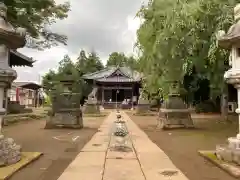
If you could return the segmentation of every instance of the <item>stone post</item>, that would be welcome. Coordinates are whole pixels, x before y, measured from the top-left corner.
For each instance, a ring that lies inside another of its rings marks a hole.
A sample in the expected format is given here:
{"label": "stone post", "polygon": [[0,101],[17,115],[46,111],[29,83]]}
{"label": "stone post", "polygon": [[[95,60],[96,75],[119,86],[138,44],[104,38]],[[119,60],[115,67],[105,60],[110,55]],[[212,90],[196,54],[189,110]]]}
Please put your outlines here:
{"label": "stone post", "polygon": [[[14,28],[7,20],[7,8],[4,3],[0,2],[0,37],[1,41],[0,46],[0,132],[2,132],[2,126],[3,116],[5,115],[6,109],[3,108],[4,92],[5,88],[9,88],[14,80],[17,78],[17,74],[15,70],[12,69],[9,65],[9,55],[10,49],[16,49],[24,46],[25,44],[25,40],[26,30],[22,28],[20,28],[14,29]],[[15,144],[13,139],[9,138],[6,138],[2,135],[0,135],[0,166],[13,164],[17,162],[21,159],[20,146],[19,146]]]}

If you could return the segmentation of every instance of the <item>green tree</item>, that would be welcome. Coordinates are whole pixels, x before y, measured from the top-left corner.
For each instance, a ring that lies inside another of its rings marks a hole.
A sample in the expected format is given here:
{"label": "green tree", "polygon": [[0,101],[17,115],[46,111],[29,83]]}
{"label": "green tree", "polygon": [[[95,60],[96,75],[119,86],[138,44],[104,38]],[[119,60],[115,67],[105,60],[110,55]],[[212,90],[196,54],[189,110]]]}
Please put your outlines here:
{"label": "green tree", "polygon": [[80,77],[81,76],[87,72],[87,69],[84,67],[86,66],[87,58],[86,54],[84,50],[81,50],[78,59],[77,57],[76,67],[79,72]]}
{"label": "green tree", "polygon": [[51,70],[43,76],[42,81],[42,85],[44,89],[44,91],[48,96],[50,92],[53,87],[54,80],[55,82],[57,78],[57,73],[55,71]]}
{"label": "green tree", "polygon": [[90,52],[87,59],[85,69],[86,67],[87,72],[95,72],[100,70],[104,68],[104,67],[99,57],[95,51],[91,51],[93,52]]}
{"label": "green tree", "polygon": [[64,73],[67,71],[71,71],[71,69],[75,68],[74,64],[68,55],[65,55],[61,61],[59,63],[58,72],[59,74]]}
{"label": "green tree", "polygon": [[146,6],[141,8],[138,14],[140,18],[144,19],[144,23],[140,27],[137,33],[138,37],[138,46],[142,55],[139,60],[140,70],[146,75],[146,87],[151,91],[156,91],[160,88],[163,94],[168,94],[169,88],[168,81],[176,80],[180,83],[179,87],[183,87],[183,79],[186,74],[192,74],[193,68],[197,69],[195,78],[202,79],[206,79],[210,80],[212,97],[219,95],[223,85],[223,72],[227,69],[228,53],[217,47],[215,35],[218,30],[222,29],[226,30],[232,22],[232,9],[237,0],[230,1],[216,0],[209,1],[199,0],[180,0],[176,1],[172,0],[168,1],[160,0],[153,0]]}
{"label": "green tree", "polygon": [[77,57],[76,67],[80,73],[80,75],[93,72],[98,71],[104,68],[104,67],[99,57],[96,52],[93,51],[88,54],[88,56],[86,56],[86,52],[83,50],[81,50],[78,59]]}
{"label": "green tree", "polygon": [[109,66],[124,66],[126,64],[127,58],[124,53],[114,52],[110,54],[106,65]]}
{"label": "green tree", "polygon": [[41,49],[48,48],[59,43],[66,44],[67,37],[65,35],[61,35],[50,31],[46,27],[54,23],[59,19],[63,19],[67,17],[67,14],[70,9],[70,5],[68,1],[62,4],[58,4],[53,0],[33,0],[35,1],[27,0],[3,0],[8,9],[8,20],[16,27],[21,27],[26,28],[28,33],[27,40],[27,45],[28,47]]}
{"label": "green tree", "polygon": [[135,70],[138,70],[138,62],[136,58],[132,55],[133,56],[126,56],[124,53],[114,52],[110,54],[106,66],[125,66]]}
{"label": "green tree", "polygon": [[73,76],[75,81],[77,81],[81,84],[81,88],[80,90],[82,94],[82,96],[87,96],[90,92],[92,88],[91,86],[84,82],[81,76],[84,74],[94,72],[100,70],[105,67],[101,63],[100,59],[94,51],[90,53],[88,57],[87,57],[85,52],[83,49],[80,53],[76,63],[74,63],[68,55],[65,55],[61,61],[60,60],[59,65],[57,71],[55,72],[51,70],[47,73],[44,75],[42,83],[43,85],[46,93],[49,94],[54,86],[60,88],[59,82],[66,77],[67,74],[71,73]]}

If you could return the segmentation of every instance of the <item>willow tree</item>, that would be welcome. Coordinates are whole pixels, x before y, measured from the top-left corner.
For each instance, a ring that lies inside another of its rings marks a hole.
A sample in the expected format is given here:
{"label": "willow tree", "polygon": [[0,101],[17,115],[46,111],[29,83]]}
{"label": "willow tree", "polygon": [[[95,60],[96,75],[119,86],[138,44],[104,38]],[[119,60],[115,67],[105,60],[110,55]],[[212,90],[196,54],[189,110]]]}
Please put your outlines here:
{"label": "willow tree", "polygon": [[171,0],[167,1],[163,0],[151,0],[147,6],[142,7],[138,14],[138,15],[143,21],[137,33],[138,37],[138,41],[137,43],[142,55],[140,59],[141,69],[145,73],[146,77],[147,88],[151,91],[156,91],[160,89],[162,94],[167,95],[169,92],[169,81],[178,81],[179,92],[183,84],[184,75],[191,74],[195,67],[197,74],[194,78],[203,79],[207,79],[211,82],[210,86],[211,88],[212,96],[219,94],[223,86],[223,74],[227,67],[228,61],[228,53],[218,48],[215,36],[216,32],[221,29],[228,29],[233,20],[232,14],[232,8],[238,0],[213,0],[209,1],[199,0]]}

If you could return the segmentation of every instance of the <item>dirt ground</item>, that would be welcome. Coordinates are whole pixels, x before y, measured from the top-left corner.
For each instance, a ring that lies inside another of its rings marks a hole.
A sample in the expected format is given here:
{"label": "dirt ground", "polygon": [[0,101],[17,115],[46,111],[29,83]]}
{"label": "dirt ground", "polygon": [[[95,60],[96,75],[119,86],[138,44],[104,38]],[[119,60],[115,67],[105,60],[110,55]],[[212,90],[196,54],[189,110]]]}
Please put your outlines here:
{"label": "dirt ground", "polygon": [[233,118],[231,123],[220,122],[218,118],[206,118],[195,116],[194,121],[196,129],[194,130],[179,129],[169,130],[163,131],[159,129],[156,129],[156,116],[135,116],[131,115],[132,120],[148,135],[150,139],[160,147],[170,158],[177,167],[191,180],[236,180],[222,170],[198,155],[198,150],[214,150],[216,145],[217,144],[221,144],[226,142],[227,137],[234,136],[236,135],[238,126],[237,119]]}
{"label": "dirt ground", "polygon": [[25,122],[14,124],[4,128],[3,132],[5,136],[14,138],[17,143],[18,144],[22,145],[22,150],[28,152],[42,152],[45,154],[34,162],[30,164],[12,176],[9,180],[56,180],[62,173],[65,169],[76,156],[87,142],[88,142],[95,133],[105,117],[84,117],[84,128],[80,130],[62,129],[44,130],[45,120],[37,120]]}

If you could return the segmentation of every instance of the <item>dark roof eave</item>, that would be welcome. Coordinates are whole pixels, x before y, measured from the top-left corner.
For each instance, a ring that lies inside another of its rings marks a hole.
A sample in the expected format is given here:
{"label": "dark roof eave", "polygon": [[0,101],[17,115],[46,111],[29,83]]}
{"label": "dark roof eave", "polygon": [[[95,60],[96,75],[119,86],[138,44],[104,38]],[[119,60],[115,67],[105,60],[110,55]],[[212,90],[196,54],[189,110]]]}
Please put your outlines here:
{"label": "dark roof eave", "polygon": [[42,88],[42,86],[33,82],[13,82],[12,86],[13,84],[15,87],[19,87],[29,89],[36,90]]}
{"label": "dark roof eave", "polygon": [[33,63],[37,61],[35,61],[33,59],[26,56],[20,53],[15,50],[10,50],[10,66],[26,66],[33,67]]}

